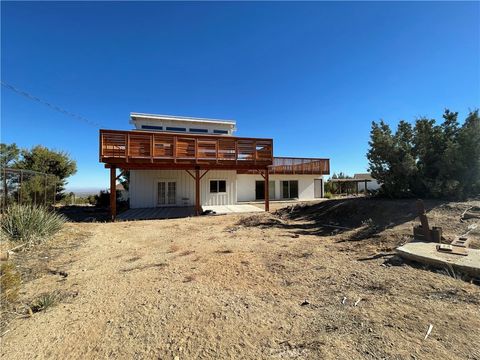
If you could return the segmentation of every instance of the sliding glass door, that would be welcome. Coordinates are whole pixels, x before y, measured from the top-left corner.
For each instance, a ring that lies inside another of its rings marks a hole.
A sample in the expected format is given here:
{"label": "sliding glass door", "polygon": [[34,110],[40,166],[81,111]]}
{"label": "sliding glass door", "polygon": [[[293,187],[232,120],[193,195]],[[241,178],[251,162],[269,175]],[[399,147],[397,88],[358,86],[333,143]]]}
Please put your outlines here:
{"label": "sliding glass door", "polygon": [[287,181],[281,181],[281,194],[283,199],[289,199],[298,198],[298,181],[296,180],[291,180]]}

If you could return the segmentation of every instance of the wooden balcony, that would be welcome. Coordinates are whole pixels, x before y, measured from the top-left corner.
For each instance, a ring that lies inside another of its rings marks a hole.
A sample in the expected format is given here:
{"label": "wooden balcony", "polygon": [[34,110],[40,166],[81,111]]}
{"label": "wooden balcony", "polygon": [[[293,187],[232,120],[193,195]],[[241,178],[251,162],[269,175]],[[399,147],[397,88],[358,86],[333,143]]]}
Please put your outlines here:
{"label": "wooden balcony", "polygon": [[[319,158],[303,158],[281,157],[273,157],[273,164],[268,167],[270,175],[279,174],[290,174],[294,175],[296,174],[319,175],[330,175],[330,163],[329,159]],[[238,173],[247,174],[254,174],[259,173],[254,170],[239,170]]]}
{"label": "wooden balcony", "polygon": [[301,174],[324,175],[330,175],[330,163],[329,159],[319,158],[304,158],[282,157],[274,157],[273,164],[269,166],[269,170],[270,174]]}
{"label": "wooden balcony", "polygon": [[158,168],[191,168],[197,166],[205,168],[242,169],[253,169],[264,168],[273,164],[273,140],[269,139],[206,135],[137,131],[100,130],[99,148],[100,156],[100,162],[104,162],[109,166],[115,166],[127,169]]}

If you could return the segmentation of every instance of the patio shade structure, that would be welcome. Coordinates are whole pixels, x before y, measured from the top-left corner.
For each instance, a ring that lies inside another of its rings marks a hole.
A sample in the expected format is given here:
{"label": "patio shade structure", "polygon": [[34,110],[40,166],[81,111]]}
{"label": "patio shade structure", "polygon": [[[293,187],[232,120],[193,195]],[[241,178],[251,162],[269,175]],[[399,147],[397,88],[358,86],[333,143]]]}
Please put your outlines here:
{"label": "patio shade structure", "polygon": [[343,184],[355,184],[356,194],[358,194],[359,193],[358,184],[363,182],[365,185],[365,192],[367,188],[367,183],[372,181],[373,180],[365,179],[361,179],[349,178],[347,179],[330,179],[329,182],[340,184],[338,185],[341,191],[342,185]]}

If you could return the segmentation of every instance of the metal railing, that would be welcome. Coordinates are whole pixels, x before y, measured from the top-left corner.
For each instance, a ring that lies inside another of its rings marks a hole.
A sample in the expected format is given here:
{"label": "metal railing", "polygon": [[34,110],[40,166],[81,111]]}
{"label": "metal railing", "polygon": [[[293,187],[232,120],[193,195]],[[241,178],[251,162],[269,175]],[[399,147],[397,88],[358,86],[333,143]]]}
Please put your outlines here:
{"label": "metal railing", "polygon": [[0,173],[0,182],[1,196],[0,201],[2,212],[10,203],[32,204],[48,206],[56,203],[56,195],[58,180],[56,176],[40,172],[30,170],[9,168],[1,168]]}

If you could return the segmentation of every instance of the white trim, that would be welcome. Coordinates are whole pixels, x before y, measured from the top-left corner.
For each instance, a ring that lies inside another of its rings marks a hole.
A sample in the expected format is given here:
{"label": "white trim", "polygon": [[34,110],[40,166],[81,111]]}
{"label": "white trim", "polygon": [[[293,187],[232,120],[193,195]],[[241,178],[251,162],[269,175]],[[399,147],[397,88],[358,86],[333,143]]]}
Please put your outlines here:
{"label": "white trim", "polygon": [[135,117],[148,119],[165,120],[181,120],[190,122],[195,123],[208,123],[217,124],[230,125],[234,128],[236,125],[236,120],[224,120],[216,119],[202,118],[188,117],[180,116],[152,114],[139,113],[135,113],[131,112],[130,115],[130,123],[133,123]]}

